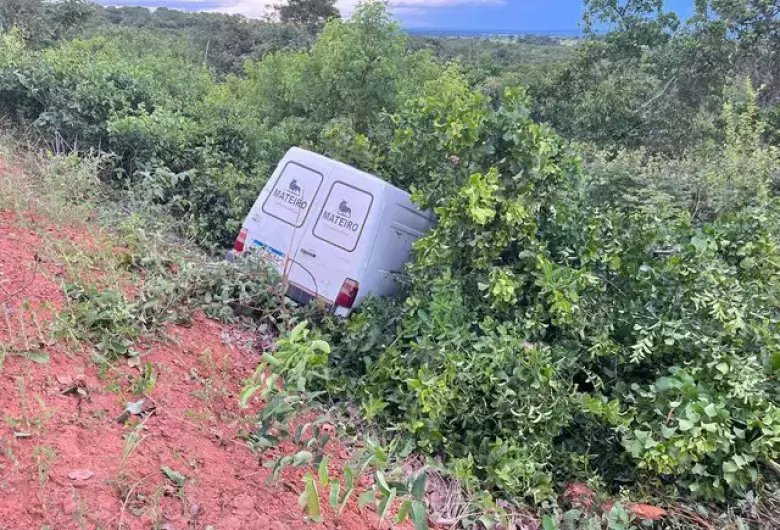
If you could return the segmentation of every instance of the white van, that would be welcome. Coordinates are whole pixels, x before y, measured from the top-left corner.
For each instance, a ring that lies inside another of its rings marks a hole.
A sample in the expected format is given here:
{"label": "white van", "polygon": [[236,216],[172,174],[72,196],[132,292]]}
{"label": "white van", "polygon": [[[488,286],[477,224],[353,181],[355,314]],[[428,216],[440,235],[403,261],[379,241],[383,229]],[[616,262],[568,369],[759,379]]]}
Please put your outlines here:
{"label": "white van", "polygon": [[299,303],[307,303],[318,298],[331,306],[338,315],[347,316],[369,292],[379,297],[393,293],[397,288],[396,279],[403,271],[414,241],[421,237],[435,222],[431,212],[421,210],[411,203],[409,194],[374,176],[347,165],[299,148],[292,148],[285,155],[262,191],[244,222],[234,248],[236,254],[251,246],[259,246],[268,258],[274,261],[288,283],[287,296]]}

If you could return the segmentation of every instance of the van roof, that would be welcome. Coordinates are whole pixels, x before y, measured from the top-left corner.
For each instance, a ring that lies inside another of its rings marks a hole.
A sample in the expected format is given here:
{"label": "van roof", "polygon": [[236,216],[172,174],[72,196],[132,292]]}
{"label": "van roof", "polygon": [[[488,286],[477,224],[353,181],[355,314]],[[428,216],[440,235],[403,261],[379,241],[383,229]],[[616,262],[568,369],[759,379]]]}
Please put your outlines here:
{"label": "van roof", "polygon": [[394,189],[410,197],[410,194],[406,191],[391,184],[371,174],[349,165],[310,151],[299,147],[293,147],[288,150],[287,157],[294,157],[294,155],[300,155],[305,158],[317,158],[323,163],[339,165],[342,169],[360,173],[364,178],[382,186]]}

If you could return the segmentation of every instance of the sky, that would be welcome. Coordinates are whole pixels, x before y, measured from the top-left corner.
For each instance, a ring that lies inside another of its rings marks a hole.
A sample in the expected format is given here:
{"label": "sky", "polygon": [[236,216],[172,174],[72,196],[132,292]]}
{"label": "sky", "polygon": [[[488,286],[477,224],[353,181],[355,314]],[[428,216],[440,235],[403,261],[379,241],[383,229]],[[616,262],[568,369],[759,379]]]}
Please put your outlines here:
{"label": "sky", "polygon": [[[390,0],[390,10],[405,28],[450,29],[480,31],[544,32],[576,32],[583,9],[583,0]],[[99,0],[103,5],[128,5],[150,7],[166,7],[191,11],[214,11],[262,18],[269,6],[279,0]],[[685,18],[693,11],[693,0],[667,0],[667,6],[676,11]],[[358,0],[337,0],[337,5],[344,16],[349,16]]]}

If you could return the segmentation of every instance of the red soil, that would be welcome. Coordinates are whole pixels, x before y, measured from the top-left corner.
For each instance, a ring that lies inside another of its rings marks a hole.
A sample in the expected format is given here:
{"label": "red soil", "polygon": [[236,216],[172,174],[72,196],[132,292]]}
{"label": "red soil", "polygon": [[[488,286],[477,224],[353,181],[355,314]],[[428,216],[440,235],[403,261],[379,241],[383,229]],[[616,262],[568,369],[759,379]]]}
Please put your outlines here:
{"label": "red soil", "polygon": [[[248,427],[260,404],[255,400],[247,411],[237,408],[241,382],[250,375],[260,359],[249,334],[197,315],[191,327],[167,326],[158,338],[142,340],[142,363],[150,363],[157,374],[156,386],[146,397],[145,408],[155,410],[143,423],[141,444],[122,463],[127,438],[134,430],[134,419],[124,425],[115,421],[127,402],[142,399],[133,392],[140,370],[119,363],[103,374],[91,359],[91,345],[53,339],[48,327],[56,311],[66,305],[60,282],[65,280],[63,265],[41,257],[42,236],[69,240],[88,247],[95,237],[28,217],[22,223],[17,214],[0,212],[0,356],[7,352],[0,371],[0,530],[53,529],[205,529],[211,527],[217,530],[333,528],[360,530],[376,527],[377,514],[350,506],[340,519],[328,511],[323,494],[324,524],[307,524],[297,503],[303,470],[286,470],[277,485],[264,485],[270,471],[261,466],[263,458],[249,451],[237,434]],[[181,493],[161,471],[163,465],[187,477]],[[50,362],[38,364],[21,354],[29,350],[49,353]],[[336,446],[330,460],[337,466],[348,451]],[[81,387],[83,394],[62,391]]]}

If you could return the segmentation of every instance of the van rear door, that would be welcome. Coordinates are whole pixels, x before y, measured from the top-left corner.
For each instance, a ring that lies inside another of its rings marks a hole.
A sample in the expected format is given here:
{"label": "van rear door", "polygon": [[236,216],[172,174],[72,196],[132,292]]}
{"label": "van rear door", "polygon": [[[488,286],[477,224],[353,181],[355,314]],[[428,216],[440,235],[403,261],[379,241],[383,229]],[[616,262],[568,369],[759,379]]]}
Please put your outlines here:
{"label": "van rear door", "polygon": [[266,250],[268,259],[276,262],[282,272],[288,257],[292,255],[297,241],[305,229],[305,225],[315,209],[314,204],[317,200],[318,195],[324,187],[325,177],[321,168],[311,167],[295,160],[287,160],[281,165],[281,169],[269,183],[253,207],[244,225],[248,233],[247,244],[261,247]]}
{"label": "van rear door", "polygon": [[[307,229],[297,249],[290,270],[290,281],[310,294],[323,299],[329,303],[334,303],[346,279],[359,280],[366,261],[366,249],[371,246],[363,243],[371,241],[376,228],[377,216],[372,214],[378,207],[378,199],[382,190],[382,184],[372,179],[351,178],[350,183],[339,179],[338,169],[333,175],[326,197],[313,222],[311,229]],[[356,176],[361,176],[362,172],[355,171]]]}

